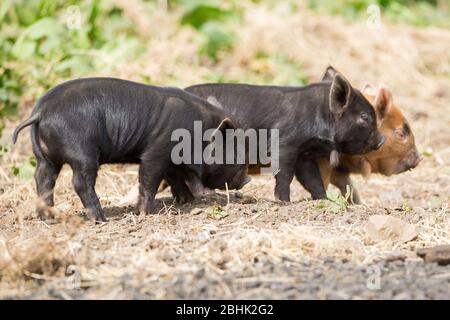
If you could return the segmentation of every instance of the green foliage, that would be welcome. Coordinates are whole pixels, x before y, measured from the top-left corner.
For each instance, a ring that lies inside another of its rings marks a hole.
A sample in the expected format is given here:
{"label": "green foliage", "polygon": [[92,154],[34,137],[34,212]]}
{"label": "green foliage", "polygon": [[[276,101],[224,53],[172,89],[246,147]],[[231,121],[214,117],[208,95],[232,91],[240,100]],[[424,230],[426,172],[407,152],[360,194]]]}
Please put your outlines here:
{"label": "green foliage", "polygon": [[219,7],[219,3],[215,4],[213,3],[193,2],[185,11],[181,19],[181,25],[189,25],[198,30],[204,36],[204,43],[200,53],[205,55],[217,61],[219,52],[233,47],[236,37],[230,26],[229,22],[238,17],[238,11],[234,10],[226,10]]}
{"label": "green foliage", "polygon": [[[17,105],[18,105],[21,92],[21,87],[18,79],[15,75],[14,69],[13,69],[6,64],[0,56],[0,119],[7,116],[11,116],[17,114]],[[1,135],[2,124],[0,121],[0,133]]]}
{"label": "green foliage", "polygon": [[348,205],[348,199],[350,194],[348,191],[345,197],[343,196],[338,192],[331,190],[327,190],[327,195],[329,203],[328,207],[332,212],[336,213],[341,212],[346,210]]}
{"label": "green foliage", "polygon": [[[99,71],[103,74],[112,73],[118,61],[124,63],[138,59],[145,50],[146,39],[141,39],[135,24],[113,0],[1,0],[0,8],[0,136],[4,124],[3,118],[16,116],[20,102],[34,100],[51,87],[65,80],[94,74]],[[181,11],[180,28],[194,28],[203,41],[198,53],[214,62],[231,51],[238,41],[238,33],[245,6],[238,0],[175,0],[169,2],[169,10]],[[373,2],[381,5],[383,17],[392,21],[406,22],[418,25],[433,25],[450,27],[450,16],[448,10],[437,9],[438,3],[444,8],[442,0],[415,1],[411,0],[308,0],[311,8],[318,11],[324,11],[343,15],[350,18],[359,17],[367,17],[367,6]],[[301,72],[302,67],[297,60],[279,53],[263,52],[254,57],[249,63],[248,73],[237,79],[215,71],[205,76],[205,80],[220,82],[244,82],[267,83],[286,85],[302,85],[308,82],[306,78]],[[289,0],[289,10],[294,13],[304,7],[295,0]],[[279,5],[277,0],[252,0],[270,7]],[[155,9],[157,5],[155,1],[143,1],[144,6]],[[142,74],[142,82],[152,83],[151,75]],[[170,82],[177,83],[177,75],[166,75]],[[78,10],[79,24],[71,23]]]}
{"label": "green foliage", "polygon": [[326,209],[334,213],[337,213],[346,211],[348,205],[348,201],[350,194],[348,191],[345,197],[340,194],[340,193],[333,190],[328,190],[327,193],[327,200],[322,200],[316,203],[315,206],[318,209]]}
{"label": "green foliage", "polygon": [[385,15],[389,20],[396,22],[401,22],[423,27],[430,26],[436,26],[450,28],[450,10],[440,10],[435,7],[431,1],[417,1],[414,5],[410,6],[404,4],[391,1],[387,7]]}
{"label": "green foliage", "polygon": [[[116,7],[109,1],[88,0],[84,1],[40,0],[7,0],[0,3],[0,24],[2,31],[0,35],[0,109],[0,121],[5,117],[14,116],[17,112],[20,97],[24,94],[30,99],[34,99],[45,91],[59,82],[72,78],[79,77],[96,70],[108,71],[113,66],[115,61],[124,61],[136,59],[145,49],[140,42],[131,22],[124,19],[120,9]],[[71,24],[71,19],[78,18],[79,23]],[[70,9],[74,9],[75,13],[71,13]]]}
{"label": "green foliage", "polygon": [[213,72],[206,74],[203,79],[205,80],[203,81],[209,82],[224,83],[229,82],[227,83],[234,82],[230,79],[226,78],[227,77],[223,74],[218,72]]}
{"label": "green foliage", "polygon": [[199,29],[205,24],[212,21],[218,22],[219,21],[224,21],[228,18],[234,16],[234,12],[229,10],[222,9],[216,5],[199,2],[196,2],[187,8],[181,20],[181,24],[187,24],[192,26],[197,29]]}
{"label": "green foliage", "polygon": [[411,213],[413,210],[413,209],[408,202],[405,201],[402,205],[402,210],[407,213]]}
{"label": "green foliage", "polygon": [[228,213],[224,210],[222,206],[218,204],[214,204],[211,212],[209,214],[208,212],[208,217],[209,217],[216,220],[220,220],[228,216]]}
{"label": "green foliage", "polygon": [[433,0],[309,0],[308,4],[311,9],[321,12],[324,11],[336,15],[341,15],[347,19],[364,18],[368,17],[367,8],[372,4],[376,4],[380,6],[382,17],[394,22],[405,23],[420,26],[434,26],[450,28],[450,12],[447,5],[446,9],[437,8],[439,1]]}
{"label": "green foliage", "polygon": [[13,175],[18,177],[23,180],[28,180],[32,178],[33,177],[36,166],[36,159],[33,157],[29,157],[27,160],[22,163],[18,165],[16,165],[11,168]]}
{"label": "green foliage", "polygon": [[219,51],[232,48],[235,40],[235,37],[233,33],[225,29],[222,24],[220,24],[213,22],[208,22],[202,26],[201,31],[206,36],[206,40],[200,52],[204,54],[217,61]]}
{"label": "green foliage", "polygon": [[434,209],[440,209],[444,206],[445,202],[444,199],[441,198],[436,196],[432,196],[430,199],[429,204],[429,208]]}
{"label": "green foliage", "polygon": [[320,10],[324,9],[334,15],[342,15],[348,18],[354,18],[365,11],[369,5],[377,2],[373,0],[343,0],[339,1],[321,0],[309,0],[309,7],[315,10],[321,11]]}
{"label": "green foliage", "polygon": [[433,150],[429,147],[424,149],[420,152],[421,154],[422,155],[426,157],[432,157],[433,155]]}
{"label": "green foliage", "polygon": [[6,154],[10,151],[11,147],[12,146],[8,143],[4,144],[0,144],[0,156],[2,156]]}
{"label": "green foliage", "polygon": [[308,80],[305,75],[301,72],[302,68],[297,62],[279,53],[271,54],[264,52],[258,52],[255,57],[251,65],[252,71],[257,75],[259,79],[258,83],[263,83],[279,85],[298,86],[304,85],[308,83]]}

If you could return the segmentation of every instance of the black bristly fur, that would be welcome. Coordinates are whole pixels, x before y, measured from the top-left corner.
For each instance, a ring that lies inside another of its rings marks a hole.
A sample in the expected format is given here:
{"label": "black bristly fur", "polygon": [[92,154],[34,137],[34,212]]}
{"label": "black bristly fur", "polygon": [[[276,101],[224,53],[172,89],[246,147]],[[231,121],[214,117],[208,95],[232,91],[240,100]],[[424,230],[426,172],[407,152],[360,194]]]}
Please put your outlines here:
{"label": "black bristly fur", "polygon": [[[53,206],[53,189],[62,165],[69,164],[73,171],[73,185],[90,217],[97,220],[105,221],[106,219],[95,191],[95,182],[99,166],[108,163],[140,163],[139,176],[140,188],[139,205],[140,211],[155,213],[154,198],[160,183],[164,178],[173,187],[175,197],[180,201],[190,201],[192,197],[184,181],[188,175],[198,175],[203,183],[211,188],[225,188],[225,182],[230,189],[241,187],[243,183],[248,181],[245,174],[246,165],[225,165],[187,164],[175,165],[171,160],[171,151],[176,142],[170,142],[173,130],[181,128],[187,129],[192,133],[195,120],[202,121],[203,129],[217,128],[226,117],[225,112],[211,105],[207,102],[180,89],[155,87],[113,78],[87,78],[65,82],[48,91],[37,103],[30,118],[18,126],[13,137],[14,142],[19,132],[30,124],[33,149],[37,162],[35,177],[38,195],[42,198],[47,206]],[[204,148],[208,142],[203,142]]]}
{"label": "black bristly fur", "polygon": [[[290,201],[290,184],[294,175],[311,194],[314,199],[327,198],[316,160],[323,158],[328,158],[332,150],[349,154],[361,154],[379,147],[383,139],[377,130],[376,116],[373,108],[358,90],[352,88],[343,77],[337,75],[336,82],[338,89],[332,97],[334,105],[345,104],[345,108],[335,108],[336,112],[332,113],[330,105],[332,82],[321,82],[302,87],[261,86],[242,84],[206,84],[192,86],[184,89],[210,101],[216,101],[217,105],[227,112],[232,120],[238,122],[242,128],[267,129],[279,129],[280,145],[279,171],[276,175],[275,197],[284,201]],[[362,114],[366,116],[368,122],[363,125],[358,125],[357,120]]]}

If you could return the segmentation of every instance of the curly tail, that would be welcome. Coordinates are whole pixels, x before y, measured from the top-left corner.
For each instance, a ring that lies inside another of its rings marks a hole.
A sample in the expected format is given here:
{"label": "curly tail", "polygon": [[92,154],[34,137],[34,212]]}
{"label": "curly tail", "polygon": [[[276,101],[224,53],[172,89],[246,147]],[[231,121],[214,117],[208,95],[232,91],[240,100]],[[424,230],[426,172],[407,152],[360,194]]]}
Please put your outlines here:
{"label": "curly tail", "polygon": [[17,140],[18,134],[19,134],[21,130],[30,125],[39,121],[40,119],[40,114],[38,113],[36,113],[20,124],[19,125],[14,131],[13,136],[13,143],[15,144]]}

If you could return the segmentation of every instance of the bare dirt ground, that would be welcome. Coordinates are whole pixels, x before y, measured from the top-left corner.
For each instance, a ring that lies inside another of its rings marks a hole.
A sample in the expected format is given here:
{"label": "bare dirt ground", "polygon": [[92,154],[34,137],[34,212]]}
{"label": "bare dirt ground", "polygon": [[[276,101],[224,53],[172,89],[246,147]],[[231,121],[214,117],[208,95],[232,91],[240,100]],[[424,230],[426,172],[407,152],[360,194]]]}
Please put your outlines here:
{"label": "bare dirt ground", "polygon": [[[296,181],[292,185],[292,203],[284,204],[273,201],[274,178],[266,176],[257,177],[239,193],[222,193],[182,206],[174,205],[168,190],[159,195],[160,214],[150,216],[137,216],[128,196],[137,181],[137,166],[104,166],[99,173],[97,191],[110,222],[103,224],[94,224],[82,218],[82,206],[71,185],[71,169],[65,168],[57,181],[55,219],[44,222],[34,216],[35,198],[34,183],[13,177],[10,168],[32,154],[28,134],[23,134],[13,150],[0,157],[0,298],[232,298],[306,298],[369,299],[450,298],[450,266],[424,263],[416,254],[416,249],[442,244],[450,244],[450,80],[449,31],[385,25],[382,31],[368,30],[363,22],[349,24],[337,18],[323,18],[307,13],[285,17],[281,6],[274,9],[251,7],[239,33],[242,42],[214,68],[228,77],[257,82],[258,72],[264,72],[269,77],[278,73],[270,64],[252,64],[252,58],[257,51],[281,52],[302,65],[304,74],[312,81],[320,76],[327,63],[331,63],[345,74],[357,87],[366,82],[383,83],[393,91],[395,100],[411,122],[419,149],[428,155],[416,170],[392,177],[372,176],[367,182],[360,177],[354,178],[365,204],[335,212],[325,203],[307,200],[308,195]],[[158,83],[167,83],[170,74],[178,72],[181,77],[175,82],[186,85],[204,81],[201,74],[210,67],[195,59],[195,39],[188,33],[173,35],[169,26],[155,41],[150,35],[148,56],[126,67],[120,66],[111,73],[132,79],[137,71],[151,74]],[[392,240],[374,241],[367,235],[366,226],[369,217],[376,214],[392,215],[415,226],[420,234],[413,241],[404,242]],[[228,215],[217,221],[211,214],[216,203],[222,205]],[[8,140],[17,122],[8,123],[2,139]],[[170,26],[173,16],[162,18],[158,24]],[[25,119],[28,109],[20,117]]]}

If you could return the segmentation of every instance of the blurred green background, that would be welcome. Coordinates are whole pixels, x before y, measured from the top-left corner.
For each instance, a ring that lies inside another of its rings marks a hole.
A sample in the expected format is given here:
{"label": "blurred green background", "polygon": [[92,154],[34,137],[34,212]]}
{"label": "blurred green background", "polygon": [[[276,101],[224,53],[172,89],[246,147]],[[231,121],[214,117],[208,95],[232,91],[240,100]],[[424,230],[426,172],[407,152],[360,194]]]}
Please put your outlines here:
{"label": "blurred green background", "polygon": [[[158,24],[148,23],[157,20],[163,15],[171,15],[176,27],[169,32],[181,33],[188,28],[199,60],[211,67],[202,78],[206,81],[237,81],[242,79],[230,79],[215,71],[213,66],[226,56],[232,54],[236,39],[240,37],[239,29],[247,3],[271,5],[278,1],[272,0],[189,1],[185,0],[133,1],[92,0],[78,1],[46,0],[2,0],[0,6],[0,133],[4,125],[4,119],[17,117],[21,106],[31,103],[46,90],[64,80],[98,73],[116,75],[115,62],[123,64],[139,60],[146,52],[149,37],[155,37],[146,33],[146,27],[159,28]],[[450,14],[447,0],[403,0],[399,1],[383,0],[306,0],[302,1],[286,1],[290,11],[307,10],[320,15],[337,15],[349,20],[368,19],[368,5],[378,4],[383,18],[390,23],[408,24],[420,27],[450,28]],[[250,80],[262,83],[273,83],[297,85],[305,84],[308,80],[301,72],[301,64],[281,54],[261,52],[255,57],[256,65],[251,69],[254,74]],[[170,73],[165,80],[164,85],[178,85],[177,73]],[[155,83],[151,74],[141,73],[137,80],[147,83]],[[264,69],[268,65],[273,65],[277,75],[268,76]]]}

